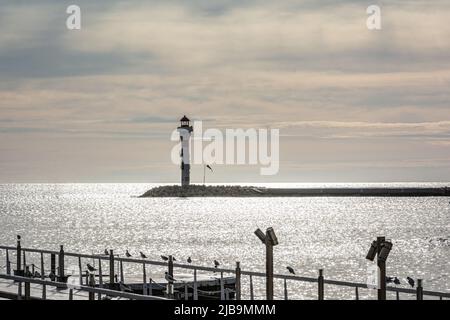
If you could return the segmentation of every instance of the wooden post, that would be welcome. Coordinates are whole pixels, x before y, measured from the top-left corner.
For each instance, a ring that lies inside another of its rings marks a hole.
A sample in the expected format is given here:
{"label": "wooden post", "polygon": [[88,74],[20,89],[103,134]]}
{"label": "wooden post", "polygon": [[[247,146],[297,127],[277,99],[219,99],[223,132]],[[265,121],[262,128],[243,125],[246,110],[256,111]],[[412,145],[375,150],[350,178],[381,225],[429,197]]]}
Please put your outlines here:
{"label": "wooden post", "polygon": [[[168,273],[173,279],[173,259],[172,255],[169,255],[168,266]],[[168,281],[168,290],[169,298],[173,298],[173,281]]]}
{"label": "wooden post", "polygon": [[198,296],[197,279],[197,269],[194,269],[194,287],[193,298],[194,300],[198,300]]}
{"label": "wooden post", "polygon": [[378,290],[378,300],[386,300],[386,262],[379,259],[379,257],[381,250],[382,244],[385,240],[385,237],[377,237],[377,264],[379,268],[380,272],[380,279],[381,279],[380,283],[380,287]]}
{"label": "wooden post", "polygon": [[417,282],[417,300],[423,300],[423,294],[422,279],[418,279]]}
{"label": "wooden post", "polygon": [[288,300],[288,292],[287,285],[287,281],[288,280],[284,279],[284,296],[285,300]]}
{"label": "wooden post", "polygon": [[17,300],[22,300],[22,282],[19,282],[18,285],[18,296]]}
{"label": "wooden post", "polygon": [[355,287],[355,300],[359,300],[359,287]]}
{"label": "wooden post", "polygon": [[21,259],[22,255],[21,243],[20,236],[17,236],[17,240],[16,263],[17,272],[16,275],[23,275],[23,272],[21,272],[22,263]]}
{"label": "wooden post", "polygon": [[81,257],[78,257],[78,261],[79,275],[79,279],[80,285],[83,285],[83,275],[82,268]]}
{"label": "wooden post", "polygon": [[221,300],[225,300],[224,284],[223,276],[223,272],[221,272],[220,283],[220,292]]}
{"label": "wooden post", "polygon": [[65,270],[64,255],[64,250],[63,245],[60,245],[60,249],[58,257],[58,281],[63,283],[65,274],[64,268]]}
{"label": "wooden post", "polygon": [[273,300],[273,283],[274,279],[273,272],[273,246],[270,240],[269,236],[266,235],[265,241],[266,251],[266,299],[269,300]]}
{"label": "wooden post", "polygon": [[250,277],[250,300],[254,300],[254,296],[253,283],[253,279],[251,274]]}
{"label": "wooden post", "polygon": [[56,258],[55,254],[51,254],[51,273],[56,276],[57,275],[56,272]]}
{"label": "wooden post", "polygon": [[40,256],[41,264],[40,262],[41,268],[40,266],[41,270],[41,279],[44,280],[45,280],[45,276],[44,263],[44,256],[42,252],[41,252]]}
{"label": "wooden post", "polygon": [[146,269],[146,265],[144,261],[143,266],[143,295],[147,295],[147,284]]}
{"label": "wooden post", "polygon": [[30,300],[30,295],[31,297],[30,290],[30,282],[26,282],[24,283],[25,289],[25,300]]}
{"label": "wooden post", "polygon": [[73,300],[73,289],[69,289],[69,300]]}
{"label": "wooden post", "polygon": [[26,252],[23,250],[22,249],[23,255],[23,270],[25,270],[27,266],[26,257]]}
{"label": "wooden post", "polygon": [[7,275],[11,275],[11,266],[9,256],[9,251],[10,250],[6,249],[6,271]]}
{"label": "wooden post", "polygon": [[35,271],[35,266],[34,262],[31,266],[32,268],[31,272],[33,277],[34,277]]}
{"label": "wooden post", "polygon": [[[95,287],[95,275],[93,274],[89,274],[88,273],[89,277],[88,283],[90,287]],[[95,300],[95,293],[93,292],[89,292],[89,300]]]}
{"label": "wooden post", "polygon": [[186,283],[185,285],[185,300],[189,300],[188,290],[188,286]]}
{"label": "wooden post", "polygon": [[323,269],[321,269],[319,270],[318,285],[318,300],[324,300],[324,284]]}
{"label": "wooden post", "polygon": [[[103,288],[103,282],[102,265],[102,260],[100,259],[98,259],[98,264],[99,280],[99,284],[100,288]],[[101,293],[98,293],[98,300],[101,300]]]}
{"label": "wooden post", "polygon": [[113,250],[110,250],[109,261],[109,278],[110,288],[113,288],[114,286],[115,281],[114,277],[115,273],[114,268],[115,266]]}
{"label": "wooden post", "polygon": [[236,262],[236,295],[235,299],[237,300],[241,300],[241,273],[240,262]]}
{"label": "wooden post", "polygon": [[46,286],[45,283],[42,287],[42,300],[46,300]]}
{"label": "wooden post", "polygon": [[120,261],[120,280],[123,284],[124,282],[124,274],[123,267],[123,263],[124,262]]}

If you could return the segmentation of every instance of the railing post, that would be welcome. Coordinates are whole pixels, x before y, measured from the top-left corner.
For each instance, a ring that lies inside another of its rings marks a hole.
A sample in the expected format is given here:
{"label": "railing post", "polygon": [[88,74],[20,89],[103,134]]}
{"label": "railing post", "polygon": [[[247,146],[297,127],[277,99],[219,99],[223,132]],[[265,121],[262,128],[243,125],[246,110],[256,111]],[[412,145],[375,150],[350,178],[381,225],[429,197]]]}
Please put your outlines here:
{"label": "railing post", "polygon": [[359,287],[355,287],[355,300],[359,300]]}
{"label": "railing post", "polygon": [[64,254],[64,250],[63,245],[61,245],[58,257],[58,281],[61,282],[65,282],[64,277],[65,277],[65,273],[64,268],[65,270]]}
{"label": "railing post", "polygon": [[400,300],[400,298],[399,291],[396,291],[396,300]]}
{"label": "railing post", "polygon": [[422,279],[418,279],[417,282],[417,300],[423,300],[423,294]]}
{"label": "railing post", "polygon": [[42,300],[46,300],[46,286],[45,283],[42,287]]}
{"label": "railing post", "polygon": [[[172,255],[169,255],[168,266],[168,273],[171,278],[173,278],[173,259]],[[169,298],[173,298],[173,281],[168,281],[168,294]]]}
{"label": "railing post", "polygon": [[73,300],[73,289],[69,289],[69,300]]}
{"label": "railing post", "polygon": [[321,269],[319,270],[318,285],[318,300],[324,300],[324,284],[323,269]]}
{"label": "railing post", "polygon": [[235,299],[237,300],[241,300],[241,273],[240,262],[236,262],[236,295]]}
{"label": "railing post", "polygon": [[25,289],[25,300],[30,300],[31,293],[30,292],[30,282],[26,282],[24,283]]}
{"label": "railing post", "polygon": [[[88,282],[90,287],[94,288],[95,286],[95,276],[92,272],[92,274],[89,274],[89,280]],[[93,292],[89,292],[89,300],[95,300],[95,293]]]}
{"label": "railing post", "polygon": [[79,275],[79,279],[80,285],[83,285],[83,276],[82,267],[81,258],[79,255],[78,259],[78,263]]}
{"label": "railing post", "polygon": [[22,250],[23,258],[23,268],[21,269],[25,270],[27,266],[26,258],[26,254],[25,250]]}
{"label": "railing post", "polygon": [[41,252],[40,256],[41,264],[40,262],[41,274],[41,279],[44,280],[45,280],[45,276],[44,261],[44,256],[42,252]]}
{"label": "railing post", "polygon": [[24,275],[24,271],[21,269],[22,265],[22,255],[21,242],[21,238],[18,234],[17,239],[16,258],[16,270],[14,270],[14,275],[18,276],[22,276]]}
{"label": "railing post", "polygon": [[198,296],[197,279],[197,269],[194,269],[194,287],[193,298],[194,300],[198,300]]}
{"label": "railing post", "polygon": [[114,258],[113,250],[110,250],[109,261],[109,281],[111,290],[113,288],[114,288],[115,279],[114,277],[115,273],[114,269],[115,265]]}
{"label": "railing post", "polygon": [[146,265],[144,261],[143,266],[143,295],[147,295],[147,284],[146,269]]}
{"label": "railing post", "polygon": [[123,265],[123,261],[120,261],[120,280],[123,284],[124,282],[124,276]]}
{"label": "railing post", "polygon": [[185,283],[185,300],[189,300],[188,287],[187,283],[186,285]]}
{"label": "railing post", "polygon": [[18,295],[17,300],[22,300],[22,282],[19,282],[18,285]]}
{"label": "railing post", "polygon": [[56,258],[55,254],[51,254],[51,273],[56,276]]}
{"label": "railing post", "polygon": [[9,251],[7,248],[6,253],[6,271],[7,275],[11,275],[11,265],[9,257]]}
{"label": "railing post", "polygon": [[[98,262],[98,266],[99,280],[99,284],[100,288],[103,288],[103,282],[102,265],[102,261],[99,257]],[[101,300],[101,293],[98,293],[98,300]]]}
{"label": "railing post", "polygon": [[149,278],[149,284],[148,291],[148,295],[152,296],[153,295],[152,284],[152,278]]}
{"label": "railing post", "polygon": [[288,292],[287,285],[287,281],[288,280],[284,279],[284,299],[287,300],[288,300]]}
{"label": "railing post", "polygon": [[250,300],[254,300],[254,294],[253,283],[253,279],[251,274],[250,277]]}
{"label": "railing post", "polygon": [[220,281],[220,296],[222,301],[225,300],[225,293],[223,276],[223,272],[221,272]]}

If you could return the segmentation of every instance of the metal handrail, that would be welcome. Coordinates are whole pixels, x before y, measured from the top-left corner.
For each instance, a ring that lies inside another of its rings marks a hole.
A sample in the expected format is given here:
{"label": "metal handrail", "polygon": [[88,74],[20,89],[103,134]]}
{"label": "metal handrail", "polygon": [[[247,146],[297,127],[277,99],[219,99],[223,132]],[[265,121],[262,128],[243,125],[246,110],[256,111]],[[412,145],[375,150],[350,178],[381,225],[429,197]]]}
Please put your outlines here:
{"label": "metal handrail", "polygon": [[[141,295],[119,291],[106,289],[102,288],[85,286],[81,285],[76,285],[73,289],[80,291],[84,291],[90,293],[105,294],[103,295],[118,297],[126,298],[134,300],[168,300],[170,299],[155,296]],[[0,279],[12,280],[21,283],[30,283],[43,285],[57,287],[66,287],[71,290],[70,286],[66,283],[52,281],[42,280],[41,279],[24,277],[0,274]]]}
{"label": "metal handrail", "polygon": [[[225,273],[236,274],[236,269],[231,269],[210,267],[178,263],[173,263],[173,267],[191,270],[203,271],[219,273]],[[139,259],[124,257],[119,257],[115,256],[114,261],[162,266],[169,266],[167,261],[163,262],[145,259]],[[318,278],[314,277],[308,277],[293,275],[274,274],[274,278],[286,280],[314,283],[318,283]],[[324,284],[356,288],[367,288],[367,284],[335,280],[324,279]],[[82,254],[78,253],[64,252],[64,256],[102,260],[109,260],[110,259],[109,255],[99,254]],[[50,254],[58,255],[59,251],[46,250],[29,248],[20,248],[24,252]],[[415,294],[418,292],[414,289],[400,288],[388,286],[386,289],[387,291],[411,294]],[[424,290],[422,295],[430,296],[450,298],[450,293]],[[241,275],[260,277],[267,277],[264,272],[247,271],[241,270]],[[4,246],[0,245],[0,249],[15,251],[18,248],[11,246]]]}

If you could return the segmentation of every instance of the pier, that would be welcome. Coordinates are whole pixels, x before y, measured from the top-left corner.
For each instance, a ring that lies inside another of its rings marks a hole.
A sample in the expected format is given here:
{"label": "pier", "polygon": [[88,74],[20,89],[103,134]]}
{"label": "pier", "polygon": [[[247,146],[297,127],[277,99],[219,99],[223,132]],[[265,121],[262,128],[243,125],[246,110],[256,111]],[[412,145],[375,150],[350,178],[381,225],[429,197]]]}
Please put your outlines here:
{"label": "pier", "polygon": [[[57,251],[28,248],[22,248],[19,240],[16,246],[0,246],[4,258],[5,266],[0,269],[0,299],[37,300],[102,300],[109,299],[146,300],[163,300],[167,299],[186,300],[195,300],[210,299],[223,300],[290,299],[289,285],[294,283],[315,286],[317,294],[314,298],[320,300],[327,300],[327,291],[333,288],[347,291],[353,300],[359,300],[365,291],[371,290],[366,283],[333,280],[326,278],[325,269],[318,270],[317,277],[307,277],[291,274],[270,274],[242,269],[240,262],[236,262],[236,267],[231,269],[180,263],[175,263],[170,255],[168,261],[157,261],[145,259],[138,259],[116,256],[112,250],[106,255],[65,252],[63,246]],[[439,300],[450,299],[450,293],[424,290],[422,279],[416,279],[417,288],[403,288],[395,286],[383,286],[384,296],[389,292],[393,299],[399,300],[404,298],[422,300],[426,298]],[[141,268],[141,276],[124,274],[124,264],[132,264]],[[150,270],[166,270],[170,277],[164,277],[164,271],[161,272],[161,277],[152,278],[148,276]],[[256,284],[266,283],[272,292],[261,295],[264,290],[255,290]],[[78,261],[77,270],[67,270],[68,259]],[[87,263],[96,262],[95,272],[88,272],[83,266]],[[273,294],[273,284],[275,280],[283,293]],[[37,259],[40,264],[35,264]]]}

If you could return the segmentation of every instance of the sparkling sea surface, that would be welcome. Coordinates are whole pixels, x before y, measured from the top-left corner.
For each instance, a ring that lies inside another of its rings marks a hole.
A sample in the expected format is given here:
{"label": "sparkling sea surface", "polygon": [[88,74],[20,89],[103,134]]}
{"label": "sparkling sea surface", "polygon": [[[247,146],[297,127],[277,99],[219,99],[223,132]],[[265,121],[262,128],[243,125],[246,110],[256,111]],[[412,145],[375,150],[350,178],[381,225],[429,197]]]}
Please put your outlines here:
{"label": "sparkling sea surface", "polygon": [[[244,198],[135,198],[157,184],[0,184],[0,244],[14,246],[16,234],[22,235],[24,247],[58,250],[61,243],[69,252],[102,253],[106,247],[122,254],[128,249],[136,257],[141,250],[151,259],[160,260],[160,255],[172,254],[182,263],[190,255],[194,264],[213,267],[213,259],[219,260],[224,268],[235,268],[235,261],[240,261],[243,270],[264,271],[264,247],[253,233],[257,227],[264,229],[271,226],[275,229],[280,243],[274,250],[275,273],[287,274],[286,266],[292,266],[298,275],[316,277],[319,269],[324,269],[325,278],[365,283],[368,263],[365,257],[371,242],[377,236],[386,236],[394,245],[387,263],[387,274],[399,278],[406,289],[406,276],[423,279],[425,290],[450,292],[450,243],[438,238],[450,238],[450,198],[368,198],[364,197]],[[403,184],[266,184],[272,187],[305,187],[336,186],[340,187],[387,186],[444,186],[450,183],[421,183]],[[288,281],[289,299],[315,299],[317,292],[316,285]],[[354,289],[326,286],[326,298],[354,299]],[[262,298],[264,294],[264,280],[255,278],[256,298]],[[277,280],[275,284],[275,296],[283,298],[283,281]],[[125,270],[127,274],[140,275],[141,267],[129,265]],[[375,298],[375,290],[362,290],[361,298]],[[3,249],[0,253],[0,272],[4,272],[5,254]],[[248,279],[243,279],[243,297],[248,297]],[[149,269],[150,275],[163,274],[164,269]]]}

